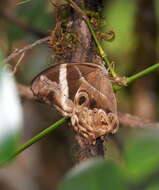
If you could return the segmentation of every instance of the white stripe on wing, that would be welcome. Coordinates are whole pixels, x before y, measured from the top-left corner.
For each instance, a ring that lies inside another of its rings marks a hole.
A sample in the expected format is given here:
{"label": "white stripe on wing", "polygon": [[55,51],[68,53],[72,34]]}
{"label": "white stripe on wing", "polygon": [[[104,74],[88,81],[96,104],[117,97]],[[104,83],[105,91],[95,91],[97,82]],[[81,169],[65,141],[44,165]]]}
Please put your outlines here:
{"label": "white stripe on wing", "polygon": [[69,91],[67,77],[67,64],[62,64],[60,65],[59,76],[59,80],[61,95],[60,100],[61,98],[61,104],[63,107],[63,108],[67,110],[68,109],[67,100],[69,97]]}

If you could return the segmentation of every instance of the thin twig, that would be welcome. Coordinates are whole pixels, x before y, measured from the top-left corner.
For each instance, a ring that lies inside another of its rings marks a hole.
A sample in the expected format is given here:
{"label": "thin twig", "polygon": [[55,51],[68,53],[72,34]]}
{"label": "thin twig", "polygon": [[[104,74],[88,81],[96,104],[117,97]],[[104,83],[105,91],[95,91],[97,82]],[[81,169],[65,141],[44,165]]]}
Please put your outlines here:
{"label": "thin twig", "polygon": [[55,5],[57,4],[52,1],[54,0],[49,0],[50,3],[53,7],[58,8],[60,6],[57,5]]}
{"label": "thin twig", "polygon": [[25,1],[21,1],[17,3],[17,5],[21,5],[29,2],[32,0],[23,0]]}
{"label": "thin twig", "polygon": [[119,112],[118,115],[119,120],[120,124],[126,127],[137,128],[159,128],[159,122],[153,122],[147,119],[139,117],[140,116],[135,116],[127,113],[123,113]]}
{"label": "thin twig", "polygon": [[[128,85],[136,80],[141,78],[151,73],[152,72],[157,71],[155,70],[159,69],[159,63],[157,63],[149,67],[138,73],[126,78],[126,81],[127,85]],[[124,87],[126,86],[114,85],[113,87],[114,91],[118,91]]]}
{"label": "thin twig", "polygon": [[127,79],[127,84],[129,84],[140,78],[141,78],[146,75],[157,70],[158,68],[159,70],[159,63],[157,63],[147,68],[140,72],[129,77],[127,77],[127,78],[126,81]]}
{"label": "thin twig", "polygon": [[25,52],[31,49],[36,46],[41,44],[49,40],[50,36],[48,36],[46,37],[41,39],[34,42],[34,43],[27,45],[23,48],[21,49],[17,49],[11,53],[12,54],[8,56],[5,60],[7,62],[9,62],[11,60],[24,52]]}
{"label": "thin twig", "polygon": [[25,55],[25,52],[23,52],[20,57],[16,65],[14,66],[13,70],[12,74],[13,72],[13,76],[17,71],[18,67],[19,67],[21,62]]}
{"label": "thin twig", "polygon": [[40,38],[42,38],[48,35],[48,32],[39,31],[41,30],[36,28],[35,28],[31,26],[24,21],[19,19],[19,18],[12,14],[10,14],[7,12],[2,12],[1,10],[0,14],[0,18],[1,16],[4,20],[9,22],[15,25],[16,25],[20,28],[26,32],[31,33],[31,34],[36,36]]}

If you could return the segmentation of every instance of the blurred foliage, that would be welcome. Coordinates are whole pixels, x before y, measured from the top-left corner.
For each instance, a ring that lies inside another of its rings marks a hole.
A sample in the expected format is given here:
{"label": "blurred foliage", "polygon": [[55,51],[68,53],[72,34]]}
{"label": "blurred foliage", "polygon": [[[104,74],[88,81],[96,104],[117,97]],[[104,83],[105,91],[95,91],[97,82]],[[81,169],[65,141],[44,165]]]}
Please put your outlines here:
{"label": "blurred foliage", "polygon": [[113,29],[115,32],[115,39],[113,42],[109,43],[104,43],[104,45],[105,49],[109,51],[110,57],[112,55],[116,62],[116,66],[119,73],[121,73],[125,74],[124,72],[128,70],[128,69],[132,67],[130,61],[131,61],[131,57],[130,55],[135,45],[135,37],[133,29],[134,25],[135,5],[135,1],[129,0],[131,1],[123,0],[115,0],[112,2],[110,2],[109,6],[103,11],[103,15],[105,16],[107,23],[105,29]]}
{"label": "blurred foliage", "polygon": [[100,159],[94,159],[81,163],[71,170],[66,176],[63,182],[63,183],[59,189],[62,190],[71,190],[75,189],[79,190],[83,189],[94,190],[115,189],[122,190],[126,189],[126,181],[124,178],[124,174],[120,167],[109,161],[107,161]]}
{"label": "blurred foliage", "polygon": [[52,22],[51,15],[49,11],[48,1],[42,1],[44,0],[34,1],[33,0],[27,3],[22,4],[24,5],[17,6],[16,15],[17,16],[25,21],[27,21],[27,23],[42,30],[46,30],[45,31],[52,27]]}
{"label": "blurred foliage", "polygon": [[157,151],[158,149],[159,140],[158,136],[156,137],[139,137],[131,140],[131,138],[125,145],[125,151],[124,155],[125,161],[127,165],[126,169],[128,174],[134,181],[138,182],[143,180],[151,174],[156,171],[159,170],[158,164],[159,162],[159,152]]}
{"label": "blurred foliage", "polygon": [[158,189],[158,178],[153,177],[159,173],[159,157],[158,148],[159,140],[158,136],[154,137],[150,136],[143,137],[139,136],[138,137],[127,140],[124,146],[123,161],[116,163],[116,164],[108,159],[108,160],[97,159],[84,162],[76,166],[66,175],[62,183],[59,188],[60,190],[87,189],[91,190],[108,189],[112,190],[117,189],[127,190],[132,189]]}
{"label": "blurred foliage", "polygon": [[[129,0],[131,1],[121,0],[116,0],[112,2],[111,2],[107,8],[106,6],[106,10],[103,11],[103,15],[104,15],[106,19],[107,25],[106,27],[111,28],[115,31],[116,36],[115,40],[111,43],[106,43],[105,46],[109,46],[108,47],[112,53],[112,54],[117,53],[121,51],[124,53],[128,51],[132,48],[134,43],[133,26],[134,22],[133,18],[135,13],[135,1]],[[122,45],[122,50],[121,47],[121,43]]]}
{"label": "blurred foliage", "polygon": [[19,142],[19,138],[20,132],[22,125],[22,112],[20,103],[14,80],[11,74],[5,67],[6,67],[0,51],[0,163],[8,159],[15,151]]}
{"label": "blurred foliage", "polygon": [[[19,5],[18,5],[16,9],[15,16],[17,16],[18,19],[22,20],[23,23],[27,23],[28,26],[33,27],[40,30],[40,31],[47,32],[53,28],[53,17],[50,13],[50,9],[48,5],[48,2],[42,0],[36,1],[33,0]],[[8,23],[8,30],[7,28],[9,43],[12,43],[18,40],[23,39],[27,37],[26,32],[23,30],[18,26],[11,23]]]}

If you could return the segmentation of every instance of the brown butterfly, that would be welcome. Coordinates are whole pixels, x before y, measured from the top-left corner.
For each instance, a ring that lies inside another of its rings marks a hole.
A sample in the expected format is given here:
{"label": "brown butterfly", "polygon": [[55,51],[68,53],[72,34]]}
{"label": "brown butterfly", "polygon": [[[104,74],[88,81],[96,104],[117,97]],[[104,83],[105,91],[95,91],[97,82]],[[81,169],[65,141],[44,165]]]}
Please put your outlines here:
{"label": "brown butterfly", "polygon": [[33,80],[32,85],[32,90],[35,96],[40,100],[50,105],[55,107],[63,116],[67,116],[71,117],[71,122],[76,132],[87,139],[91,143],[95,141],[97,137],[102,137],[109,133],[115,133],[118,128],[117,105],[115,96],[112,87],[110,80],[109,80],[107,71],[103,65],[92,63],[65,63],[61,64],[57,64],[45,70],[41,73]]}

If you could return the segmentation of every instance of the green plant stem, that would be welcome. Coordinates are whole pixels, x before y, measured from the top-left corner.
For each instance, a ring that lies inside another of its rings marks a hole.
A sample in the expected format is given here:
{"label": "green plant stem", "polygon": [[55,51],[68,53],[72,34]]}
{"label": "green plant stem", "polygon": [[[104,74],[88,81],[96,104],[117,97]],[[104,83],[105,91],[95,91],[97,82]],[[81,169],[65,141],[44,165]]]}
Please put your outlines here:
{"label": "green plant stem", "polygon": [[73,9],[79,13],[82,17],[87,25],[90,31],[90,32],[92,35],[98,49],[100,54],[104,61],[107,65],[113,77],[116,77],[117,75],[112,66],[111,67],[111,63],[108,58],[108,57],[104,51],[98,39],[97,38],[97,37],[93,28],[86,14],[75,2],[71,0],[67,0],[67,1]]}
{"label": "green plant stem", "polygon": [[0,162],[0,166],[1,166],[5,164],[9,161],[16,157],[19,154],[32,145],[37,142],[41,139],[45,137],[47,135],[53,131],[57,128],[61,126],[61,125],[65,123],[70,119],[67,117],[65,117],[59,120],[55,123],[38,134],[29,140],[24,144],[21,145],[8,159],[1,163]]}
{"label": "green plant stem", "polygon": [[32,0],[23,0],[25,1],[21,1],[17,3],[17,5],[21,5],[29,2]]}
{"label": "green plant stem", "polygon": [[117,75],[112,66],[111,67],[111,62],[110,62],[108,57],[104,51],[98,39],[97,38],[93,28],[92,27],[92,26],[88,19],[86,18],[85,17],[85,21],[91,33],[96,44],[100,54],[103,59],[106,65],[107,63],[108,67],[109,68],[111,73],[113,77],[116,77]]}
{"label": "green plant stem", "polygon": [[157,63],[153,65],[140,72],[136,74],[131,76],[132,77],[127,77],[127,83],[129,84],[138,79],[141,78],[146,75],[154,71],[159,68],[159,63]]}
{"label": "green plant stem", "polygon": [[[150,74],[152,72],[156,71],[159,67],[159,63],[157,63],[153,65],[138,73],[126,78],[126,81],[127,85],[128,85],[136,80],[145,76],[148,74]],[[115,85],[113,87],[114,91],[118,91],[125,86]]]}

